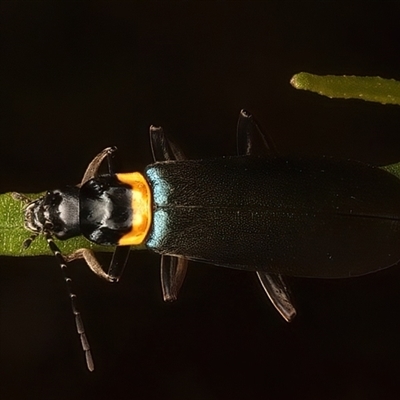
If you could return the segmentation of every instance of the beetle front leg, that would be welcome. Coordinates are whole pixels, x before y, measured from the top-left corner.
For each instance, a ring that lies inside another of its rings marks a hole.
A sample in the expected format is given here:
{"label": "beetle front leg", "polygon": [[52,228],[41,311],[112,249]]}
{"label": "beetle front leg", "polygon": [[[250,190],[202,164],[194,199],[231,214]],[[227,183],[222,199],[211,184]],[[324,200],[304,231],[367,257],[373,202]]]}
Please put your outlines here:
{"label": "beetle front leg", "polygon": [[70,262],[79,259],[84,259],[89,268],[98,276],[103,279],[109,282],[115,282],[115,279],[106,273],[104,271],[101,265],[97,259],[93,251],[86,248],[82,248],[77,250],[73,253],[64,257],[66,262]]}
{"label": "beetle front leg", "polygon": [[114,173],[113,168],[111,155],[118,149],[114,146],[112,147],[108,147],[104,149],[98,154],[94,158],[89,164],[85,172],[81,182],[78,186],[82,186],[84,183],[98,175],[98,171],[101,165],[105,158],[107,158],[108,164],[109,173],[112,174]]}

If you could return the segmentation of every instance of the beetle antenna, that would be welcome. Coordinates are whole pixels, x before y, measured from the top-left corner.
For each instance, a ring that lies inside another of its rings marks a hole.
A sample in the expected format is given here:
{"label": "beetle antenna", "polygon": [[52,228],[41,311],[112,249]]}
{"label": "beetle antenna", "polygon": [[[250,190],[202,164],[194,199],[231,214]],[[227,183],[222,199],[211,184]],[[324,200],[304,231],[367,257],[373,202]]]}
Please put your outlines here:
{"label": "beetle antenna", "polygon": [[14,200],[20,201],[26,204],[26,205],[29,204],[32,200],[28,198],[28,197],[23,194],[17,192],[13,192],[12,191],[11,196]]}
{"label": "beetle antenna", "polygon": [[35,239],[37,238],[38,234],[39,233],[33,233],[29,238],[25,239],[22,245],[23,250],[27,250]]}
{"label": "beetle antenna", "polygon": [[79,335],[83,351],[84,351],[86,360],[87,367],[90,371],[94,371],[94,364],[91,352],[89,343],[86,336],[84,327],[80,311],[78,309],[77,304],[76,295],[73,291],[72,286],[72,280],[68,273],[67,264],[58,247],[55,243],[50,233],[47,230],[43,232],[46,239],[50,248],[57,260],[60,266],[63,273],[64,279],[67,285],[68,293],[71,300],[72,311],[75,317],[76,328]]}

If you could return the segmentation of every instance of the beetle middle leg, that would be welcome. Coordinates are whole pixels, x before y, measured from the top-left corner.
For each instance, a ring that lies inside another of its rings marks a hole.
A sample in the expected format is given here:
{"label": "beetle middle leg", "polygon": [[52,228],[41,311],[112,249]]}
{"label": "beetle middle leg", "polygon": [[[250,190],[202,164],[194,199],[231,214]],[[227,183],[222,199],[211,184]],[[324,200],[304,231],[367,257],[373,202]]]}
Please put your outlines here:
{"label": "beetle middle leg", "polygon": [[[186,275],[188,260],[181,257],[162,255],[161,258],[161,282],[164,301],[175,301],[177,297]],[[163,128],[159,127],[151,126],[149,131],[151,147],[154,161],[182,160],[186,159],[186,157],[179,147],[168,140],[164,132]]]}
{"label": "beetle middle leg", "polygon": [[[238,121],[237,128],[237,150],[239,155],[258,155],[275,157],[279,155],[271,138],[262,132],[252,115],[245,110],[241,110]],[[261,271],[257,271],[257,275],[265,292],[276,309],[288,323],[296,316],[296,310],[292,303],[290,291],[282,275],[276,274],[271,274]]]}
{"label": "beetle middle leg", "polygon": [[272,138],[261,131],[261,130],[254,118],[250,113],[243,109],[240,112],[237,125],[237,151],[238,155],[272,156],[274,157],[279,156],[279,154]]}

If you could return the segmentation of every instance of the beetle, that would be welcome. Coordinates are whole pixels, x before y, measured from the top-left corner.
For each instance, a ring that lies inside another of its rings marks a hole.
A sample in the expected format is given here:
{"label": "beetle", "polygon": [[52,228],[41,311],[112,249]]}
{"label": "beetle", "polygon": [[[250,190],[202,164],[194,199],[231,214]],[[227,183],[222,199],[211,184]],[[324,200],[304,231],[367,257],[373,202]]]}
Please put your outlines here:
{"label": "beetle", "polygon": [[[174,301],[185,277],[189,259],[231,268],[253,271],[275,307],[287,322],[297,314],[284,276],[328,278],[345,278],[371,273],[396,264],[400,259],[400,180],[385,170],[358,162],[321,157],[308,158],[280,156],[270,138],[262,132],[251,114],[242,109],[237,126],[237,156],[212,159],[188,160],[180,149],[168,139],[160,127],[150,126],[150,143],[155,163],[146,167],[144,173],[115,173],[112,163],[113,147],[106,148],[91,161],[79,185],[48,191],[43,197],[32,201],[17,193],[13,196],[27,203],[24,210],[25,227],[34,234],[23,243],[26,248],[38,234],[44,235],[64,271],[68,262],[83,258],[97,276],[112,282],[118,281],[126,264],[130,249],[144,246],[161,255],[161,279],[164,301]],[[80,249],[67,256],[62,255],[52,238],[66,240],[79,234],[98,244],[116,246],[107,274],[90,249]],[[78,310],[73,302],[73,308],[89,367],[94,368]],[[99,174],[99,168],[106,159],[108,163],[108,174]]]}

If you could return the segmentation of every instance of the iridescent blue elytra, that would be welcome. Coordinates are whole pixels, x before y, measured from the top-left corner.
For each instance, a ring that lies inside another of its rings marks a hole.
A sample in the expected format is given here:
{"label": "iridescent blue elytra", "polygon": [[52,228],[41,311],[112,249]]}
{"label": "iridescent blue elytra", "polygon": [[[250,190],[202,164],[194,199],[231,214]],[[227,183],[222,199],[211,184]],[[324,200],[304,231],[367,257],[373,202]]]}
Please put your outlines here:
{"label": "iridescent blue elytra", "polygon": [[207,160],[172,161],[153,164],[146,169],[145,174],[153,193],[153,224],[146,244],[148,248],[161,253],[233,268],[262,271],[294,276],[335,278],[361,275],[391,266],[400,260],[400,181],[392,175],[378,168],[351,161],[337,161],[324,157],[315,159],[238,156]]}

